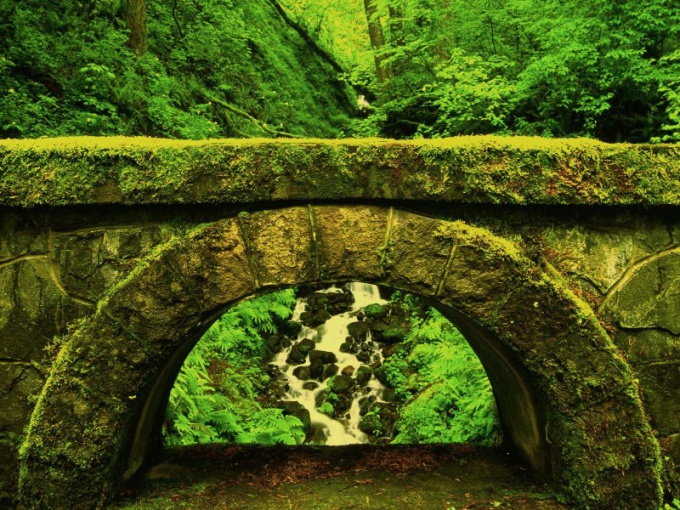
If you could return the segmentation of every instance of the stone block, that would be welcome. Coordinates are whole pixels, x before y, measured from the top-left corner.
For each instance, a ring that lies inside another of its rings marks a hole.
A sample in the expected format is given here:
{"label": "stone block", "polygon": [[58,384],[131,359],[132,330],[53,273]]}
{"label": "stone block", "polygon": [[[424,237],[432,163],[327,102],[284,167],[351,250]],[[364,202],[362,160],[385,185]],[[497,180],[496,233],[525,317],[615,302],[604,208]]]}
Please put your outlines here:
{"label": "stone block", "polygon": [[20,360],[39,360],[44,356],[43,349],[56,335],[65,333],[67,324],[91,311],[90,308],[77,303],[63,293],[54,280],[47,259],[25,260],[0,268],[0,339],[0,358]]}
{"label": "stone block", "polygon": [[385,254],[385,265],[388,276],[387,281],[398,288],[406,288],[410,291],[419,293],[425,296],[434,296],[443,277],[453,244],[450,239],[442,239],[437,236],[437,229],[441,225],[440,221],[407,212],[397,211],[391,227],[390,238],[388,249]]}
{"label": "stone block", "polygon": [[315,256],[316,256],[310,217],[310,209],[302,207],[279,210],[259,212],[240,216],[240,220],[245,229],[260,286],[271,286],[292,285],[314,280],[318,277]]}
{"label": "stone block", "polygon": [[48,248],[45,219],[44,213],[21,211],[5,210],[0,213],[0,262],[31,254],[45,254]]}
{"label": "stone block", "polygon": [[316,237],[321,278],[327,281],[343,281],[353,280],[371,282],[381,278],[382,256],[387,228],[389,211],[385,208],[366,206],[341,207],[333,206],[320,206],[312,208],[316,229]]}
{"label": "stone block", "polygon": [[159,227],[131,227],[127,228],[105,229],[54,236],[52,257],[58,270],[61,283],[70,294],[91,301],[96,302],[109,287],[122,279],[136,264],[144,256],[156,245],[163,241],[163,236]]}

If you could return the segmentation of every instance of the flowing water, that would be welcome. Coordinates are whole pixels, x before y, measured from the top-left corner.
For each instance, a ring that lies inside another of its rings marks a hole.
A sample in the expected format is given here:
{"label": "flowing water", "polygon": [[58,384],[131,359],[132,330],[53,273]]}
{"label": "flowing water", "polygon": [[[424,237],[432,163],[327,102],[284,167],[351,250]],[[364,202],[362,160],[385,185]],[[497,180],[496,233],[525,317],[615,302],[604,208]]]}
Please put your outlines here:
{"label": "flowing water", "polygon": [[[340,347],[348,337],[348,324],[357,321],[357,314],[365,307],[371,304],[384,304],[388,302],[381,299],[377,286],[363,283],[353,282],[346,286],[355,298],[350,311],[332,316],[324,323],[317,328],[304,327],[290,347],[284,349],[273,359],[272,364],[277,365],[287,380],[288,388],[283,400],[297,400],[309,411],[313,429],[319,431],[323,439],[314,441],[329,445],[344,445],[368,442],[368,436],[359,429],[360,415],[360,398],[373,396],[380,402],[384,387],[373,375],[366,386],[359,390],[353,399],[351,407],[343,419],[336,419],[318,411],[316,407],[316,399],[327,387],[328,379],[323,380],[315,389],[304,389],[306,381],[298,379],[292,372],[299,366],[308,367],[309,363],[302,365],[289,365],[286,361],[293,347],[304,339],[312,339],[315,343],[314,349],[334,353],[337,359],[338,373],[342,373],[343,369],[350,366],[357,370],[363,363],[353,354],[340,351]],[[306,298],[299,298],[296,304],[292,320],[299,321],[301,314],[306,310],[307,302]],[[369,331],[366,342],[370,343],[382,362],[379,346],[371,340]],[[342,292],[341,288],[331,287],[323,292]]]}

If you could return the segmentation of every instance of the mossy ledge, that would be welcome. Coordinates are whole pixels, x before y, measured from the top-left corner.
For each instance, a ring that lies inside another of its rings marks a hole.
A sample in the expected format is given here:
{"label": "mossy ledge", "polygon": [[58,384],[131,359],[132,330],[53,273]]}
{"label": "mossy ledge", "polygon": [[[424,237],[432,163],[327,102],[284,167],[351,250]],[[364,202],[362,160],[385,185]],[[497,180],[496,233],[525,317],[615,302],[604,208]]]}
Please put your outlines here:
{"label": "mossy ledge", "polygon": [[392,199],[505,204],[680,205],[680,145],[607,144],[587,139],[556,139],[480,136],[437,140],[399,141],[371,139],[359,140],[282,140],[260,139],[185,141],[115,137],[105,138],[85,137],[0,141],[0,205],[26,207],[43,205],[118,204],[243,204],[269,201],[375,199]]}

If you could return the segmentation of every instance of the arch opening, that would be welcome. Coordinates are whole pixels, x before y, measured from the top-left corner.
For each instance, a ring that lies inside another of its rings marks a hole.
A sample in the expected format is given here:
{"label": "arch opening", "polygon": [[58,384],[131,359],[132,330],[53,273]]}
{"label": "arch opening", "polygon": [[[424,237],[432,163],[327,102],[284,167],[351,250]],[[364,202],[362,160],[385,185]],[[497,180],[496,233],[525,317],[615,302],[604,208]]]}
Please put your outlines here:
{"label": "arch opening", "polygon": [[181,445],[217,442],[343,445],[350,444],[473,443],[483,445],[499,444],[500,430],[495,402],[487,376],[479,360],[455,326],[416,296],[383,289],[382,296],[377,286],[354,282],[341,285],[309,286],[266,294],[228,310],[204,335],[186,359],[172,389],[163,427],[164,445]]}
{"label": "arch opening", "polygon": [[632,375],[589,308],[575,297],[558,278],[524,257],[518,246],[477,227],[379,207],[354,205],[297,207],[255,213],[204,225],[158,248],[100,302],[97,313],[80,327],[64,345],[33,414],[22,456],[21,500],[53,508],[87,506],[105,500],[122,480],[135,435],[155,417],[169,388],[163,387],[175,372],[207,326],[228,307],[251,295],[293,285],[314,282],[367,281],[427,297],[458,325],[481,359],[497,392],[501,415],[511,438],[535,467],[551,466],[556,480],[572,503],[593,508],[655,508],[660,501],[658,447],[646,422]]}

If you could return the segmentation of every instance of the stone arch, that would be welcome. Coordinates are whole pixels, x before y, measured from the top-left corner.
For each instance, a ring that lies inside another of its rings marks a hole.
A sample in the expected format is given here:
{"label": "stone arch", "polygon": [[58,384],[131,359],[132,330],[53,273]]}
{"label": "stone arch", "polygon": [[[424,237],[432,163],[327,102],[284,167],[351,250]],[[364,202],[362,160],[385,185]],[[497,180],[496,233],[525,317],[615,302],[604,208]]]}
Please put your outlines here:
{"label": "stone arch", "polygon": [[525,258],[516,245],[483,229],[387,208],[354,205],[298,207],[244,214],[198,227],[158,247],[100,301],[96,313],[65,339],[33,414],[22,451],[20,494],[24,507],[55,508],[91,508],[101,505],[123,478],[135,470],[146,453],[147,440],[181,362],[209,324],[235,302],[266,291],[307,282],[368,281],[427,296],[460,327],[478,353],[491,379],[505,426],[515,444],[537,471],[551,471],[556,484],[576,506],[592,508],[657,508],[661,501],[659,449],[644,414],[631,372],[588,306],[571,293],[558,276]]}

